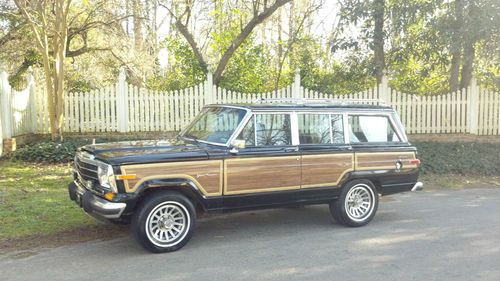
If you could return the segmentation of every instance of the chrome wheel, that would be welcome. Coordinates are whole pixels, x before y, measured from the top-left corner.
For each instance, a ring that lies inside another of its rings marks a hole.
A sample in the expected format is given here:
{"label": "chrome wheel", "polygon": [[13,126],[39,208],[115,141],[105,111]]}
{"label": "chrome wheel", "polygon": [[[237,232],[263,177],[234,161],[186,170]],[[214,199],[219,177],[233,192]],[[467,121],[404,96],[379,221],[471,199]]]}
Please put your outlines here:
{"label": "chrome wheel", "polygon": [[375,195],[370,187],[364,184],[357,184],[351,188],[347,194],[345,202],[345,209],[348,216],[352,221],[360,222],[364,220],[370,216],[373,211],[374,207],[374,199]]}
{"label": "chrome wheel", "polygon": [[154,244],[160,247],[171,247],[181,242],[188,232],[190,221],[189,213],[183,205],[174,201],[168,201],[160,204],[151,211],[148,216],[145,223],[146,233],[150,241]]}

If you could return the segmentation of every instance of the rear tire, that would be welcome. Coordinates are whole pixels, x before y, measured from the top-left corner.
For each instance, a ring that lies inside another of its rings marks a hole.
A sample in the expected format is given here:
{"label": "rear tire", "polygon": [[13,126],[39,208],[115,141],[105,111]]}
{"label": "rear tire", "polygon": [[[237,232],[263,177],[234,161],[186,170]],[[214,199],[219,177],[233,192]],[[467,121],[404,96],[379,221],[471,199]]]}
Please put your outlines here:
{"label": "rear tire", "polygon": [[170,252],[175,251],[183,247],[191,238],[195,224],[196,216],[196,212],[195,208],[190,200],[180,193],[167,191],[152,194],[146,197],[133,216],[132,225],[133,232],[136,239],[143,247],[152,252],[157,253]]}
{"label": "rear tire", "polygon": [[359,227],[368,224],[374,217],[378,208],[378,196],[375,186],[368,180],[354,180],[347,183],[343,188],[340,197],[336,200],[330,203],[330,211],[334,219],[340,224],[352,227]]}

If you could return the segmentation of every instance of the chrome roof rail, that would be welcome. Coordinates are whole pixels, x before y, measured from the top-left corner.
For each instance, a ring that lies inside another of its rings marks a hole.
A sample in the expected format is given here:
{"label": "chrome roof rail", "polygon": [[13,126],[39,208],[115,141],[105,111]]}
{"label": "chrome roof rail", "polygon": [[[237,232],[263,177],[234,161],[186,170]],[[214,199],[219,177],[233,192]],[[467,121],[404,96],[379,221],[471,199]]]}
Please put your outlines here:
{"label": "chrome roof rail", "polygon": [[253,100],[254,103],[283,103],[306,104],[326,104],[337,105],[360,104],[368,104],[387,105],[383,99],[326,99],[322,98],[318,99],[304,98],[268,98],[270,99],[263,98]]}

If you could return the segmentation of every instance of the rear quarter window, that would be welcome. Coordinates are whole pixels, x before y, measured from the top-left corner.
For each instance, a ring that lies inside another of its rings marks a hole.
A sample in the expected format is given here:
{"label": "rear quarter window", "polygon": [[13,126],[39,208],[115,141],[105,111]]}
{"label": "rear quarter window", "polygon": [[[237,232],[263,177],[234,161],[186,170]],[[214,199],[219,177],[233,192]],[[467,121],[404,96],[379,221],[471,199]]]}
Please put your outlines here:
{"label": "rear quarter window", "polygon": [[350,143],[370,143],[393,142],[401,142],[400,138],[396,132],[387,116],[377,115],[349,115],[348,119],[349,129],[349,135]]}

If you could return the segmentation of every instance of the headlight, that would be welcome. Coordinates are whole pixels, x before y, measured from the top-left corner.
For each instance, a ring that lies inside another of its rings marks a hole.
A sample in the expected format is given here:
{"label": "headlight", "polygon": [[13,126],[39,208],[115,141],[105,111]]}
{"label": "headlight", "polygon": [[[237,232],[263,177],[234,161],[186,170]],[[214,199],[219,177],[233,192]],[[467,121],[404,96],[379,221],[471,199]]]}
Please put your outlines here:
{"label": "headlight", "polygon": [[99,165],[97,171],[97,175],[101,186],[108,187],[112,192],[117,193],[117,190],[116,183],[112,167],[111,165],[103,164],[104,165]]}

